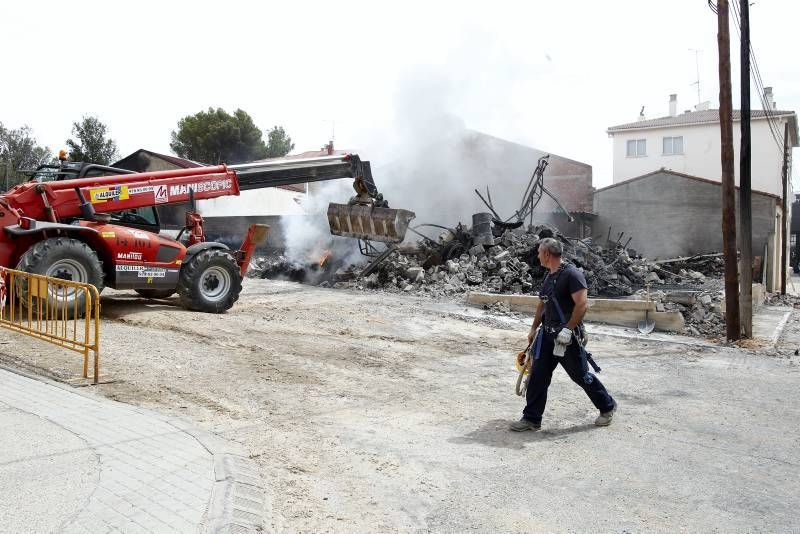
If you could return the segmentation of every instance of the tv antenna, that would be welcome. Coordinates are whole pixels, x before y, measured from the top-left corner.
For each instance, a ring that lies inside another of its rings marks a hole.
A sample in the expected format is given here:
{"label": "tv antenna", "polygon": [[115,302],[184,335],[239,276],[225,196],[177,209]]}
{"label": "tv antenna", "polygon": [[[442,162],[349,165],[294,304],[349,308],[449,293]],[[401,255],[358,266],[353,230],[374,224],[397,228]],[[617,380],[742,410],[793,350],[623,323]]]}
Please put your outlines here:
{"label": "tv antenna", "polygon": [[329,119],[322,121],[327,123],[329,122],[331,125],[330,141],[335,141],[335,132],[336,120],[334,119]]}
{"label": "tv antenna", "polygon": [[696,68],[696,81],[689,85],[697,85],[697,101],[698,107],[701,102],[701,88],[700,84],[699,63],[699,56],[702,52],[702,49],[696,49],[690,48],[689,51],[694,52],[695,56]]}

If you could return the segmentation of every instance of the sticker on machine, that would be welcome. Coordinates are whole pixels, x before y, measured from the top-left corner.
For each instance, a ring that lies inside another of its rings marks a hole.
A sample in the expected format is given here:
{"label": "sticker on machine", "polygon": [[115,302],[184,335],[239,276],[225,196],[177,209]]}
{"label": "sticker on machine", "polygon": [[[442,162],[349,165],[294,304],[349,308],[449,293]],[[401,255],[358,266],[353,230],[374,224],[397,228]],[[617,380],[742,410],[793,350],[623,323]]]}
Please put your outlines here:
{"label": "sticker on machine", "polygon": [[117,252],[117,259],[127,260],[140,261],[144,258],[142,252]]}
{"label": "sticker on machine", "polygon": [[166,185],[159,185],[154,187],[154,194],[156,203],[167,203],[169,200],[168,190]]}
{"label": "sticker on machine", "polygon": [[129,188],[128,191],[129,195],[133,195],[145,193],[153,192],[154,189],[153,186],[139,186],[141,187]]}
{"label": "sticker on machine", "polygon": [[116,265],[116,272],[136,272],[138,278],[165,278],[167,273],[167,268],[149,267],[141,265]]}
{"label": "sticker on machine", "polygon": [[166,276],[167,270],[163,268],[149,268],[138,271],[137,276],[140,278],[165,278]]}
{"label": "sticker on machine", "polygon": [[102,203],[110,201],[129,200],[129,193],[128,186],[124,185],[119,186],[90,188],[89,191],[90,202],[93,204],[98,203]]}

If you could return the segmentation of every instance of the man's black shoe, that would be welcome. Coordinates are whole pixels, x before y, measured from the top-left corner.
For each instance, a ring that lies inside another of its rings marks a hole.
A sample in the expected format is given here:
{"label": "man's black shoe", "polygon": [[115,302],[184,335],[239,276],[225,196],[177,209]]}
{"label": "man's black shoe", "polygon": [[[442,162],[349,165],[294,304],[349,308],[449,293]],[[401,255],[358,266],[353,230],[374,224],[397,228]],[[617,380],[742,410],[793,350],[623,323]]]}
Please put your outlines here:
{"label": "man's black shoe", "polygon": [[538,430],[542,427],[540,423],[535,423],[523,417],[518,421],[513,422],[509,425],[510,430],[520,432],[530,430]]}

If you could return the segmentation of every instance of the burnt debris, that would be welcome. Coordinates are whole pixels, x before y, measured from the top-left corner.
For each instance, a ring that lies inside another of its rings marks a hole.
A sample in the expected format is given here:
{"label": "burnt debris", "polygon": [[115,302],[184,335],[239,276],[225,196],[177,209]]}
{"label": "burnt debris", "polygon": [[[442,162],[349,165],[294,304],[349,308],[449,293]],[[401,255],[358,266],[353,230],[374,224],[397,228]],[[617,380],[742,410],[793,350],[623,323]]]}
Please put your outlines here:
{"label": "burnt debris", "polygon": [[[487,239],[485,229],[476,234],[473,229],[460,224],[454,228],[432,225],[422,225],[415,228],[415,232],[423,226],[439,228],[443,232],[435,239],[424,236],[413,246],[398,248],[390,254],[367,276],[360,275],[368,261],[342,267],[334,254],[321,269],[316,258],[303,263],[291,262],[283,257],[256,259],[255,264],[257,275],[266,278],[286,278],[316,285],[324,281],[339,287],[380,288],[389,291],[414,291],[438,296],[477,291],[497,293],[528,293],[537,291],[547,273],[537,259],[539,239],[552,236],[563,244],[565,260],[571,262],[584,272],[591,296],[622,297],[631,295],[648,284],[676,286],[687,288],[700,287],[705,280],[705,274],[685,267],[691,264],[687,259],[672,270],[636,255],[635,251],[612,242],[610,247],[603,247],[587,239],[569,238],[548,225],[533,226],[526,231],[520,228],[513,230],[500,228],[501,235]],[[494,225],[491,232],[498,233],[498,225]]]}

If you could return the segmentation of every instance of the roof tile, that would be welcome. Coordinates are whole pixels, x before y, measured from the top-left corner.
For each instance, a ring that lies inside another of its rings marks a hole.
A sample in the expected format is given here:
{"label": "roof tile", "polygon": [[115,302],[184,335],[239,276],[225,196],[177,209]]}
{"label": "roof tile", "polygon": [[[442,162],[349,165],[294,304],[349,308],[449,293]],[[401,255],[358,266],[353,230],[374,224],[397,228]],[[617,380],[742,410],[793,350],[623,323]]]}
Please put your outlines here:
{"label": "roof tile", "polygon": [[[610,133],[619,131],[682,125],[687,125],[711,123],[715,123],[719,122],[719,109],[710,109],[710,110],[690,112],[679,114],[675,116],[667,116],[654,119],[638,121],[609,127],[606,131]],[[766,118],[766,112],[763,110],[751,110],[751,119],[757,119]],[[771,110],[770,115],[775,116],[795,115],[795,111],[775,110]],[[733,120],[736,121],[740,120],[740,110],[733,110]]]}

